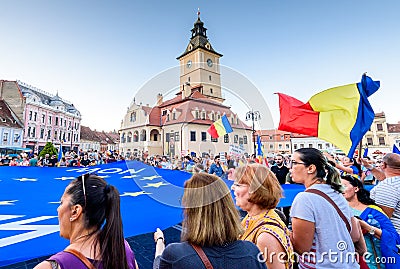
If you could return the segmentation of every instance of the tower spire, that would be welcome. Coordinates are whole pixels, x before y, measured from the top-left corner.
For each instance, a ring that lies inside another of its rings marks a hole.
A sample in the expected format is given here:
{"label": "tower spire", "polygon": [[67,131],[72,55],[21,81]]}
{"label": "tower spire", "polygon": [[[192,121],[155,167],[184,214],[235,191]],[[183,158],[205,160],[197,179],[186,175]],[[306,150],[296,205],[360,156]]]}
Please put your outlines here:
{"label": "tower spire", "polygon": [[197,14],[198,16],[199,21],[200,19],[200,8],[198,8]]}

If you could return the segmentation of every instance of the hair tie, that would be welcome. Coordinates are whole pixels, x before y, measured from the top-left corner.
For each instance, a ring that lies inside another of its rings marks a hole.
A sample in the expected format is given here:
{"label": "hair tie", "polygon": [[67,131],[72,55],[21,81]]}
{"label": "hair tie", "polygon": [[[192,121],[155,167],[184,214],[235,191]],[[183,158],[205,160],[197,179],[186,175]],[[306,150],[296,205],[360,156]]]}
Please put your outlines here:
{"label": "hair tie", "polygon": [[106,194],[110,192],[110,184],[107,184],[104,189],[104,193]]}

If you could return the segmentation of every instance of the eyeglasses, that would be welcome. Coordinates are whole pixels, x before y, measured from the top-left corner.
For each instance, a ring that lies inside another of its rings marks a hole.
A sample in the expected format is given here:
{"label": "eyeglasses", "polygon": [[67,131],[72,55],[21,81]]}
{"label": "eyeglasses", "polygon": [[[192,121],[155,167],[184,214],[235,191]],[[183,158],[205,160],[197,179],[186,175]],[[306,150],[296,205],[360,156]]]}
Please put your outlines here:
{"label": "eyeglasses", "polygon": [[83,193],[84,197],[84,208],[86,208],[87,202],[86,193],[85,178],[89,177],[91,175],[97,175],[94,173],[87,173],[85,174],[84,174],[78,177],[79,178],[81,178],[82,182]]}
{"label": "eyeglasses", "polygon": [[240,184],[236,182],[235,181],[232,185],[232,187],[236,187],[234,188],[239,187],[237,188],[243,187],[248,185],[246,184]]}
{"label": "eyeglasses", "polygon": [[291,165],[289,166],[293,167],[293,165],[301,164],[306,165],[304,162],[299,162],[292,160],[291,163]]}

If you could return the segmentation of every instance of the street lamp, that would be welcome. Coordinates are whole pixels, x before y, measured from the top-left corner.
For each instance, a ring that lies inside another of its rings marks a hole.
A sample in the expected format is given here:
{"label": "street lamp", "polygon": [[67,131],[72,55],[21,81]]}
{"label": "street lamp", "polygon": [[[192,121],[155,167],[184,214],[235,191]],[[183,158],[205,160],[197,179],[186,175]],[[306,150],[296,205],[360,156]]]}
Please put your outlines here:
{"label": "street lamp", "polygon": [[261,119],[260,112],[258,111],[254,111],[252,110],[246,113],[246,117],[245,119],[246,121],[251,120],[252,122],[252,134],[254,150],[254,154],[256,157],[256,149],[255,132],[255,124],[254,122]]}
{"label": "street lamp", "polygon": [[73,151],[73,138],[74,134],[73,127],[71,124],[68,128],[68,131],[71,131],[70,136],[70,152]]}

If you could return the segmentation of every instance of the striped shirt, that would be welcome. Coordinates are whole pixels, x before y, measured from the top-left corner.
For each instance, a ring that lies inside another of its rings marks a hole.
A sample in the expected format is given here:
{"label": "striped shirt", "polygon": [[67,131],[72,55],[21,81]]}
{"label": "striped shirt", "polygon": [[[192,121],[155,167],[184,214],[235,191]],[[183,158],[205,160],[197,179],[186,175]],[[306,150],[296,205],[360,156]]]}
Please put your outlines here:
{"label": "striped shirt", "polygon": [[373,188],[370,193],[371,198],[375,200],[376,204],[394,209],[393,215],[390,219],[392,222],[398,233],[400,233],[400,176],[396,176],[394,177],[386,178]]}

